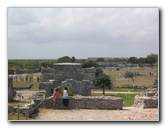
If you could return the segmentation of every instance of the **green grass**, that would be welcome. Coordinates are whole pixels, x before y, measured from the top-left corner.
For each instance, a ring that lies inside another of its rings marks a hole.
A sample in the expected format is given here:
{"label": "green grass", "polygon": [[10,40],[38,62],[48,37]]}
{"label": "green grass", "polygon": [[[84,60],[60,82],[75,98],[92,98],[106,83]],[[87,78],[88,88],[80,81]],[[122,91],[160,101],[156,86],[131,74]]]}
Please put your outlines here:
{"label": "green grass", "polygon": [[[8,120],[12,120],[10,121],[14,120],[18,120],[18,118],[17,114],[8,113]],[[26,120],[26,116],[25,118],[23,115],[19,115],[19,120]],[[27,120],[28,120],[28,119],[27,118]]]}
{"label": "green grass", "polygon": [[[134,103],[134,96],[135,98],[136,94],[113,94],[115,95],[111,94],[112,95],[109,94],[104,95],[107,96],[112,96],[119,97],[123,98],[123,107],[129,107],[133,105]],[[92,93],[91,96],[102,96],[102,94],[100,93]]]}
{"label": "green grass", "polygon": [[12,100],[14,101],[8,102],[8,106],[13,107],[18,105],[21,106],[26,103],[30,103],[32,101],[28,100],[25,101],[24,99],[24,101],[16,100]]}
{"label": "green grass", "polygon": [[33,82],[33,84],[29,90],[32,91],[38,91],[39,89],[39,83],[37,82]]}
{"label": "green grass", "polygon": [[[27,82],[13,82],[13,87],[27,87],[30,83],[31,85],[31,83]],[[32,91],[38,91],[40,89],[38,89],[39,87],[39,83],[37,82],[32,82],[32,83],[33,84],[29,90]]]}
{"label": "green grass", "polygon": [[29,85],[30,84],[32,83],[26,82],[22,82],[18,81],[20,82],[13,82],[13,87],[25,87]]}
{"label": "green grass", "polygon": [[114,95],[111,96],[114,96],[123,98],[123,107],[128,107],[133,105],[134,103],[134,97],[137,95],[135,94],[118,94]]}
{"label": "green grass", "polygon": [[155,76],[148,76],[148,73],[151,72],[155,72],[155,69],[147,68],[131,68],[127,70],[126,69],[122,69],[118,70],[114,69],[110,70],[106,69],[103,70],[104,73],[110,76],[112,83],[114,87],[119,87],[129,85],[133,85],[133,83],[131,79],[129,78],[130,79],[123,77],[125,76],[119,76],[119,74],[123,74],[124,75],[127,71],[132,72],[140,72],[138,73],[144,75],[142,76],[135,76],[134,79],[134,84],[136,85],[147,86],[145,87],[153,85],[154,79],[155,81]]}
{"label": "green grass", "polygon": [[110,91],[121,92],[141,92],[147,89],[148,88],[143,89],[139,89],[125,88],[115,88]]}

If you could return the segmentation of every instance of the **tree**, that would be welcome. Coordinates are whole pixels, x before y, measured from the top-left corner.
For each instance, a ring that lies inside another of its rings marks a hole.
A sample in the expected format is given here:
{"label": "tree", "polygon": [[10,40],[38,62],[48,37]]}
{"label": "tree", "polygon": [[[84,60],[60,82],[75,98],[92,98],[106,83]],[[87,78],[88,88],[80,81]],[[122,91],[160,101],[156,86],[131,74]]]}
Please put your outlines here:
{"label": "tree", "polygon": [[111,80],[109,76],[110,75],[107,75],[103,73],[99,75],[98,75],[94,81],[93,82],[95,86],[98,86],[103,88],[103,95],[105,95],[105,87],[109,87],[108,88],[110,87],[111,89]]}
{"label": "tree", "polygon": [[151,64],[152,65],[158,62],[158,55],[152,54],[148,55],[146,58],[146,62]]}
{"label": "tree", "polygon": [[106,60],[103,58],[99,58],[95,61],[98,62],[104,62]]}
{"label": "tree", "polygon": [[75,57],[73,56],[72,55],[71,61],[74,62],[76,61]]}
{"label": "tree", "polygon": [[128,72],[128,70],[125,74],[125,78],[131,78],[131,79],[134,85],[134,74],[132,72]]}
{"label": "tree", "polygon": [[140,57],[140,59],[139,57],[137,61],[140,67],[145,63],[146,63],[146,59],[142,57]]}
{"label": "tree", "polygon": [[98,64],[94,61],[93,61],[89,60],[91,61],[86,61],[82,63],[82,68],[87,68],[94,67],[98,67]]}
{"label": "tree", "polygon": [[59,63],[72,62],[72,58],[71,58],[68,56],[65,56],[58,58],[57,62]]}
{"label": "tree", "polygon": [[128,62],[135,64],[137,64],[137,58],[135,57],[130,57],[128,60]]}

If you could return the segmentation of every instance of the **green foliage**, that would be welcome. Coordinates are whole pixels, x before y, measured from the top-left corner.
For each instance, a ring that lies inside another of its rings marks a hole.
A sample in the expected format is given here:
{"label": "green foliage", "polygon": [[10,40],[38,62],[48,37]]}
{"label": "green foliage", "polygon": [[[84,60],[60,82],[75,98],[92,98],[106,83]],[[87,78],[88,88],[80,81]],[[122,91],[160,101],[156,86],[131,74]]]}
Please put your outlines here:
{"label": "green foliage", "polygon": [[97,65],[96,61],[89,60],[91,61],[86,61],[82,63],[82,68],[89,68],[94,67],[98,67],[98,63]]}
{"label": "green foliage", "polygon": [[[123,107],[128,107],[133,105],[134,103],[134,97],[137,95],[135,94],[106,94],[106,96],[114,96],[123,98]],[[101,93],[93,93],[92,96],[101,96]]]}
{"label": "green foliage", "polygon": [[147,56],[146,61],[147,63],[154,64],[158,62],[158,55],[152,54],[151,54]]}
{"label": "green foliage", "polygon": [[51,58],[50,60],[44,59],[40,59],[42,60],[38,59],[35,60],[31,59],[32,60],[27,59],[28,60],[8,60],[8,68],[11,69],[9,68],[18,69],[39,69],[42,67],[40,66],[47,67],[52,67],[53,65],[56,61],[57,60],[52,60]]}
{"label": "green foliage", "polygon": [[113,96],[124,98],[123,99],[123,104],[124,102],[123,107],[128,107],[133,105],[134,103],[134,97],[137,95],[135,94],[117,94]]}
{"label": "green foliage", "polygon": [[137,58],[135,57],[130,57],[128,60],[128,62],[135,64],[139,63],[138,62]]}
{"label": "green foliage", "polygon": [[66,87],[67,87],[68,94],[69,96],[73,96],[74,94],[73,89],[71,87],[67,86],[63,86],[64,87],[61,87],[59,92],[60,92],[61,95],[62,93],[65,88]]}
{"label": "green foliage", "polygon": [[95,86],[102,87],[103,89],[103,95],[105,95],[105,87],[111,88],[111,81],[110,76],[102,73],[103,74],[98,75],[94,81],[93,82]]}
{"label": "green foliage", "polygon": [[64,56],[59,58],[58,58],[57,62],[60,63],[72,62],[74,59],[74,57],[72,61],[72,58],[68,57],[70,56]]}
{"label": "green foliage", "polygon": [[41,67],[53,67],[53,62],[48,62],[50,61],[46,62],[42,62],[41,64]]}
{"label": "green foliage", "polygon": [[128,72],[128,70],[125,74],[125,78],[131,78],[134,84],[134,74],[132,72]]}
{"label": "green foliage", "polygon": [[103,58],[99,58],[95,61],[98,62],[104,62],[106,60]]}
{"label": "green foliage", "polygon": [[76,60],[74,56],[72,56],[71,61],[74,63]]}

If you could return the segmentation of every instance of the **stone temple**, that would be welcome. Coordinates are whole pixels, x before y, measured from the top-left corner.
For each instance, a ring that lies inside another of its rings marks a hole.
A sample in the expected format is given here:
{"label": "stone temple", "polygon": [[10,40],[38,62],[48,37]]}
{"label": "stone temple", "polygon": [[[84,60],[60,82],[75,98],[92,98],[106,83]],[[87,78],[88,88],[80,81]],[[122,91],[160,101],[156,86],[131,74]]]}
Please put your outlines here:
{"label": "stone temple", "polygon": [[39,89],[42,90],[43,88],[46,92],[46,97],[48,97],[52,95],[55,88],[64,86],[69,87],[71,87],[73,90],[74,94],[76,94],[84,96],[90,96],[91,92],[91,87],[93,86],[92,82],[96,77],[98,75],[103,72],[102,69],[91,67],[93,68],[82,68],[81,64],[79,63],[57,63],[53,65],[53,68],[48,67],[46,68],[42,67],[41,70],[42,75],[41,77],[41,81],[39,85]]}

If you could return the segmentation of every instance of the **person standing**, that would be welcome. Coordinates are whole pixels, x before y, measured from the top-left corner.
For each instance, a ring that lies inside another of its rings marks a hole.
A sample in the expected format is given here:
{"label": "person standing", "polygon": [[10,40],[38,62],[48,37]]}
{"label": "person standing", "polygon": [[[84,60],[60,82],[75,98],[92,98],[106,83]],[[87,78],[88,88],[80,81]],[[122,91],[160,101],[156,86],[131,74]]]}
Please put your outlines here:
{"label": "person standing", "polygon": [[68,106],[69,99],[67,87],[65,87],[65,88],[62,93],[63,93],[63,104],[65,108],[65,110]]}
{"label": "person standing", "polygon": [[59,108],[59,103],[60,97],[59,88],[55,89],[53,96],[53,109]]}

